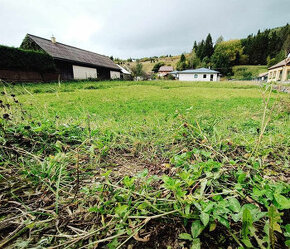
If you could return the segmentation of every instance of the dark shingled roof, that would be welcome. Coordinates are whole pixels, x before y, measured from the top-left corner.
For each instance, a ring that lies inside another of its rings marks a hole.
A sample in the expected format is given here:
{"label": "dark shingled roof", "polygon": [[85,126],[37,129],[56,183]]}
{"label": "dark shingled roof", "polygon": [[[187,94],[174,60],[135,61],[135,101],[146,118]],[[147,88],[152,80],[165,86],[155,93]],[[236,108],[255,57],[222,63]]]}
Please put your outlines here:
{"label": "dark shingled roof", "polygon": [[56,59],[65,60],[87,64],[114,69],[119,71],[120,69],[109,57],[92,52],[67,45],[58,42],[54,43],[50,40],[29,34],[27,34],[29,38],[33,40],[38,46],[54,58]]}

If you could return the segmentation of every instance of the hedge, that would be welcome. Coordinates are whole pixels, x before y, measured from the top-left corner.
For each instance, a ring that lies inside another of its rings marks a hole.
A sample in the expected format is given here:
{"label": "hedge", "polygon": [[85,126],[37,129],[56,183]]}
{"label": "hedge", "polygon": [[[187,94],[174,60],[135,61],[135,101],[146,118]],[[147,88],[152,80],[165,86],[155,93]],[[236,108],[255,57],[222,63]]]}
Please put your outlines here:
{"label": "hedge", "polygon": [[0,69],[16,70],[30,71],[34,71],[42,73],[47,72],[55,72],[56,68],[52,57],[44,52],[39,51],[25,50],[18,48],[4,46],[0,44]]}

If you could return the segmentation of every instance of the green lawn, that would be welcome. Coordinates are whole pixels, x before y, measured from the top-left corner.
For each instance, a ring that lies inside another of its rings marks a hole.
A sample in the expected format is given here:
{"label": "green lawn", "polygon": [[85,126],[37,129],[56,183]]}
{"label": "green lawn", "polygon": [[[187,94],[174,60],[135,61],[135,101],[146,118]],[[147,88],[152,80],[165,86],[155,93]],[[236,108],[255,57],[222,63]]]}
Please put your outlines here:
{"label": "green lawn", "polygon": [[[288,217],[290,205],[289,198],[289,174],[290,100],[288,94],[269,91],[272,86],[260,86],[252,82],[186,82],[164,81],[129,82],[113,81],[109,82],[88,82],[21,84],[10,84],[2,85],[0,101],[0,247],[17,248],[113,248],[177,248],[271,248],[274,243],[280,248],[290,244]],[[277,241],[274,235],[280,232]]]}
{"label": "green lawn", "polygon": [[[166,145],[172,144],[182,122],[181,116],[196,127],[198,121],[201,128],[213,141],[229,139],[243,145],[251,145],[257,138],[264,108],[262,93],[263,89],[251,82],[220,82],[202,83],[165,81],[133,82],[117,82],[80,82],[56,84],[36,84],[16,85],[11,91],[16,92],[20,100],[36,120],[49,120],[58,123],[81,123],[85,128],[89,120],[91,129],[103,134],[110,132],[125,145],[139,143],[145,146],[152,146],[158,150],[157,146],[161,144]],[[277,144],[287,143],[289,133],[289,116],[279,114],[275,111],[265,134],[265,141]],[[273,93],[270,104],[279,99],[289,100],[288,95]],[[177,112],[181,115],[176,116]]]}

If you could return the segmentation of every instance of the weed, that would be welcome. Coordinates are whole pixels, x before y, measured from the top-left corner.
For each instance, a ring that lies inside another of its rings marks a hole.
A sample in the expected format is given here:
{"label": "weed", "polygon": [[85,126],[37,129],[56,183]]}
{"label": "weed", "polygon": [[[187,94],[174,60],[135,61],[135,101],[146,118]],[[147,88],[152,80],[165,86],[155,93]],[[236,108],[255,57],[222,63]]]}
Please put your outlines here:
{"label": "weed", "polygon": [[159,82],[74,82],[57,84],[3,86],[1,98],[0,161],[0,187],[1,191],[0,208],[0,246],[35,248],[92,248],[97,246],[111,248],[135,247],[140,248],[198,248],[202,247],[279,248],[289,244],[290,234],[288,220],[290,206],[289,199],[289,113],[279,106],[280,97],[287,108],[287,95],[269,94],[264,104],[258,86],[245,83],[201,83]]}

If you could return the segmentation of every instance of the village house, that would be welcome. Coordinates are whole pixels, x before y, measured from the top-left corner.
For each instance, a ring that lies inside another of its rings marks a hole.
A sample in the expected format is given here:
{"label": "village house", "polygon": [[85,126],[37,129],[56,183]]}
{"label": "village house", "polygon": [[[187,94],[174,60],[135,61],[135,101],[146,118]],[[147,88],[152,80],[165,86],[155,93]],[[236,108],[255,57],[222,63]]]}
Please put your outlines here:
{"label": "village house", "polygon": [[169,74],[171,75],[176,79],[178,79],[178,71],[175,70],[175,71],[170,72]]}
{"label": "village house", "polygon": [[131,73],[125,68],[117,64],[117,65],[121,70],[121,77],[119,78],[126,80],[130,80],[132,77]]}
{"label": "village house", "polygon": [[158,71],[158,77],[164,77],[166,76],[173,71],[173,67],[171,66],[161,66]]}
{"label": "village house", "polygon": [[219,72],[217,71],[205,68],[200,68],[198,69],[191,69],[177,72],[177,77],[179,80],[180,81],[219,81],[220,79]]}
{"label": "village house", "polygon": [[57,42],[54,36],[51,40],[43,38],[29,34],[27,34],[20,47],[24,49],[29,49],[43,51],[50,55],[54,60],[57,70],[61,80],[86,79],[92,78],[105,79],[113,79],[120,78],[121,70],[109,57],[85,50]]}
{"label": "village house", "polygon": [[274,81],[275,82],[281,81],[282,82],[290,81],[290,53],[287,58],[269,68],[268,71],[268,82]]}
{"label": "village house", "polygon": [[268,79],[268,72],[264,72],[264,73],[259,74],[257,78],[258,81],[267,81]]}

